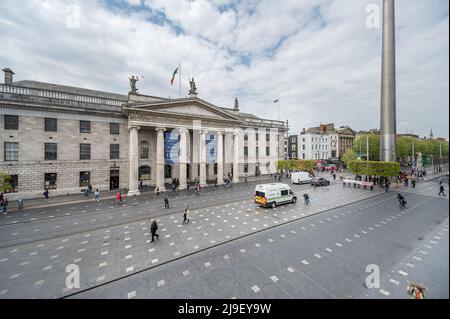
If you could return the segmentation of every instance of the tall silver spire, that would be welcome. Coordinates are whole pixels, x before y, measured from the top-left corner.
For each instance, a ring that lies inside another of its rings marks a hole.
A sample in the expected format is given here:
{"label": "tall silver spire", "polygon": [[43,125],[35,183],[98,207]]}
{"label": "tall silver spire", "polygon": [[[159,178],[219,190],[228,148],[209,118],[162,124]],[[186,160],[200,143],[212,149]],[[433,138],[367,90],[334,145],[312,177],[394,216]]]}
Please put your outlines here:
{"label": "tall silver spire", "polygon": [[380,120],[381,124],[380,131],[380,161],[396,161],[396,75],[395,52],[395,11],[394,0],[383,0],[383,24],[382,47],[382,72],[381,95],[381,113]]}

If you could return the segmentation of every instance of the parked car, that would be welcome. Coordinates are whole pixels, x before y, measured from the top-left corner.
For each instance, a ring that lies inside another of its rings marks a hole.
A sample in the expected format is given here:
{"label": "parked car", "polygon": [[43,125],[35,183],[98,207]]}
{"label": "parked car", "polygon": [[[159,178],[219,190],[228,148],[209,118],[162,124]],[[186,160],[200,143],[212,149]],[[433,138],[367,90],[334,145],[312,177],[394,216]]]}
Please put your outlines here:
{"label": "parked car", "polygon": [[311,181],[311,185],[314,186],[326,186],[330,185],[330,181],[324,178],[320,177],[318,178],[313,178]]}

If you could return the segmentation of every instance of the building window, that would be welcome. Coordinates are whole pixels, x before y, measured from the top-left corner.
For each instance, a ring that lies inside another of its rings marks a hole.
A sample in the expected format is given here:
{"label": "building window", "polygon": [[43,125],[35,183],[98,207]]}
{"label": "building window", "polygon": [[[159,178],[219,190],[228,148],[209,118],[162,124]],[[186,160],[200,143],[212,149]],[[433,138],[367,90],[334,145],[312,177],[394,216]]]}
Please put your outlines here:
{"label": "building window", "polygon": [[270,142],[270,134],[268,133],[266,133],[266,141],[269,142]]}
{"label": "building window", "polygon": [[18,116],[12,115],[4,115],[4,126],[5,130],[18,130],[19,128],[19,122],[18,124],[19,119]]}
{"label": "building window", "polygon": [[120,144],[110,144],[110,158],[111,160],[115,159],[119,159],[120,157]]}
{"label": "building window", "polygon": [[266,147],[266,156],[270,156],[270,147]]}
{"label": "building window", "polygon": [[292,158],[296,158],[297,156],[296,157],[296,152],[293,152],[292,154]]}
{"label": "building window", "polygon": [[270,170],[270,163],[268,163],[270,162],[266,163],[266,171],[269,172]]}
{"label": "building window", "polygon": [[57,130],[57,119],[55,118],[45,118],[45,131],[56,132]]}
{"label": "building window", "polygon": [[139,180],[151,180],[151,170],[150,166],[146,165],[139,167]]}
{"label": "building window", "polygon": [[245,134],[244,137],[244,141],[248,141],[248,134]]}
{"label": "building window", "polygon": [[292,138],[292,143],[296,143],[296,138]]}
{"label": "building window", "polygon": [[302,154],[302,159],[305,159],[305,153]]}
{"label": "building window", "polygon": [[5,191],[5,193],[14,193],[18,192],[18,175],[9,175],[8,183],[10,187],[10,188]]}
{"label": "building window", "polygon": [[244,164],[244,173],[248,173],[248,164]]}
{"label": "building window", "polygon": [[168,164],[167,163],[164,167],[164,174],[165,178],[172,178],[172,166]]}
{"label": "building window", "polygon": [[80,120],[80,133],[90,133],[91,131],[91,123],[90,121],[86,121]]}
{"label": "building window", "polygon": [[140,145],[140,158],[143,159],[148,159],[149,157],[149,144],[146,142],[141,142]]}
{"label": "building window", "polygon": [[18,161],[19,159],[19,143],[15,142],[5,142],[4,145],[4,160],[7,161]]}
{"label": "building window", "polygon": [[259,156],[259,147],[256,147],[256,158],[260,157]]}
{"label": "building window", "polygon": [[79,185],[81,187],[85,187],[90,185],[90,172],[88,171],[84,171],[86,172],[80,172]]}
{"label": "building window", "polygon": [[215,175],[219,174],[218,173],[218,164],[216,163],[214,163],[214,168],[213,166],[214,174]]}
{"label": "building window", "polygon": [[89,160],[91,157],[91,145],[89,144],[85,144],[81,143],[80,146],[80,160]]}
{"label": "building window", "polygon": [[259,133],[256,133],[255,136],[255,140],[258,141],[259,139]]}
{"label": "building window", "polygon": [[44,156],[44,160],[57,160],[57,143],[45,143],[45,149]]}
{"label": "building window", "polygon": [[248,146],[244,146],[244,156],[247,157],[248,155]]}
{"label": "building window", "polygon": [[45,173],[44,176],[44,188],[47,189],[56,189],[57,187],[57,174],[55,173]]}
{"label": "building window", "polygon": [[296,146],[294,143],[292,146],[292,151],[296,151]]}
{"label": "building window", "polygon": [[112,134],[116,135],[120,134],[120,127],[119,123],[110,123],[110,134]]}

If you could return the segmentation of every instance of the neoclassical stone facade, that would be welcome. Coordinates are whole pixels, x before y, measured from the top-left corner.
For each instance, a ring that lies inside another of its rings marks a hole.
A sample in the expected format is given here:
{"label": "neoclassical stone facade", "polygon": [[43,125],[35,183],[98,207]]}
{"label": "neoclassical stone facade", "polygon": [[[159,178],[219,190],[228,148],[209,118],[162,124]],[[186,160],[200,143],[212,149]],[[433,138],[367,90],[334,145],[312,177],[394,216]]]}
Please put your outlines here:
{"label": "neoclassical stone facade", "polygon": [[0,171],[10,175],[13,187],[10,199],[40,197],[45,187],[54,195],[78,193],[87,185],[103,190],[120,188],[128,190],[129,195],[139,194],[139,182],[164,190],[174,177],[179,179],[180,189],[186,188],[188,183],[197,181],[204,186],[212,184],[217,180],[218,185],[228,178],[236,182],[245,175],[268,174],[275,172],[276,161],[284,157],[284,146],[285,126],[283,122],[263,119],[251,114],[240,112],[238,104],[231,108],[219,107],[193,95],[178,99],[169,99],[135,93],[124,95],[32,81],[14,81],[5,76],[5,84],[0,85],[0,108],[1,124]]}

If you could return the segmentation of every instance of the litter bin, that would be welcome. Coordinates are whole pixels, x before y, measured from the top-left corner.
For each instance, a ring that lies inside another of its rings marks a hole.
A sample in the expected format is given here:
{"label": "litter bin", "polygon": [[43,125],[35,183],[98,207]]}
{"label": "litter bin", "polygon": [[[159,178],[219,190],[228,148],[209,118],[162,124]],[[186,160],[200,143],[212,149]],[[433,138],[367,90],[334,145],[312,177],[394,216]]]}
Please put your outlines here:
{"label": "litter bin", "polygon": [[19,209],[23,209],[23,200],[19,199],[17,202],[18,208]]}

